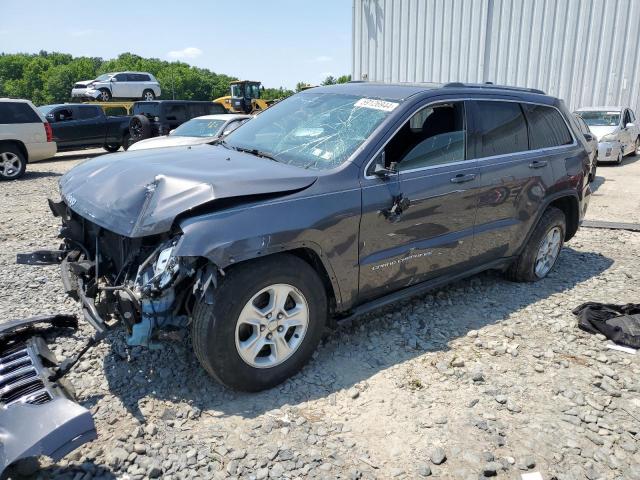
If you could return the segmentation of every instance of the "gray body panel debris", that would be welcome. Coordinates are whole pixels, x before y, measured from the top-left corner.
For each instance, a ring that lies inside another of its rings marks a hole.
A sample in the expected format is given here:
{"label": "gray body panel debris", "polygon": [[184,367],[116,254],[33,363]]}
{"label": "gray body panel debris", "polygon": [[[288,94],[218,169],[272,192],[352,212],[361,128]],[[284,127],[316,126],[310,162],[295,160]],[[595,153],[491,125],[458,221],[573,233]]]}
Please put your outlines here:
{"label": "gray body panel debris", "polygon": [[592,220],[584,220],[581,227],[594,228],[605,229],[618,230],[622,230],[635,231],[640,232],[640,224],[636,223],[612,222]]}

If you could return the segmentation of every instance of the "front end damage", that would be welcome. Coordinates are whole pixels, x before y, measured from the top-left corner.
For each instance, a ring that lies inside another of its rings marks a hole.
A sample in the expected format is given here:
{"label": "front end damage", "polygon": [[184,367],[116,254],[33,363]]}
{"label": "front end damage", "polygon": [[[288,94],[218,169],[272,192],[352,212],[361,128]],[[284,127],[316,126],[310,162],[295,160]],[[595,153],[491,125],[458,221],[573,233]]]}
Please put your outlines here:
{"label": "front end damage", "polygon": [[218,272],[212,269],[202,258],[176,257],[173,254],[181,233],[176,231],[157,235],[136,238],[126,237],[107,230],[74,213],[63,201],[57,202],[49,201],[53,214],[61,218],[63,225],[61,231],[63,258],[61,262],[61,275],[66,292],[81,302],[85,319],[99,332],[105,332],[119,321],[123,323],[128,333],[127,343],[132,346],[155,347],[157,340],[181,334],[188,325],[191,306],[195,295],[204,293],[213,283]]}
{"label": "front end damage", "polygon": [[158,341],[167,338],[180,338],[188,325],[192,301],[199,295],[212,296],[211,288],[220,272],[203,259],[174,257],[173,253],[180,236],[178,232],[139,238],[125,237],[106,230],[76,214],[63,202],[48,201],[53,214],[62,219],[61,237],[63,242],[58,251],[41,251],[18,255],[18,263],[36,265],[60,263],[62,280],[66,293],[81,302],[84,318],[97,332],[72,356],[59,364],[41,337],[33,337],[32,325],[45,321],[56,327],[77,327],[77,319],[70,320],[65,316],[43,317],[0,324],[0,479],[5,468],[18,460],[43,454],[57,460],[84,443],[97,437],[90,412],[73,400],[71,389],[65,387],[63,377],[79,360],[82,355],[105,336],[117,324],[122,323],[128,332],[127,343],[132,346],[157,347]]}

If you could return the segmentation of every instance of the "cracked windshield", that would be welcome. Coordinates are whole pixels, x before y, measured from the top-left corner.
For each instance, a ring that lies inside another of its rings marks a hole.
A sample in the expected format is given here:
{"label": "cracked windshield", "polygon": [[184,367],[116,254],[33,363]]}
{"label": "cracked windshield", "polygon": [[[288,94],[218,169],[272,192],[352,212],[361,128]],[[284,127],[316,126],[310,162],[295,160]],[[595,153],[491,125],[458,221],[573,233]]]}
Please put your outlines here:
{"label": "cracked windshield", "polygon": [[399,103],[342,94],[309,94],[297,94],[285,100],[276,108],[269,109],[227,137],[226,144],[233,148],[254,150],[277,161],[305,168],[322,170],[334,168],[346,161],[371,133],[398,105]]}

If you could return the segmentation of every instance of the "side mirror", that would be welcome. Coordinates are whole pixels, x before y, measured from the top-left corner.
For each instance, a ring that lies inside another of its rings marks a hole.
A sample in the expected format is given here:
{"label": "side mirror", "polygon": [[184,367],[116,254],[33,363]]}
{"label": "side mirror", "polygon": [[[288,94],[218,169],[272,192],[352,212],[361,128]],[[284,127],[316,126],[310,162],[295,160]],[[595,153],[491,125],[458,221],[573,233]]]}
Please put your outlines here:
{"label": "side mirror", "polygon": [[373,174],[381,178],[385,178],[391,175],[397,174],[397,163],[393,162],[386,168],[386,153],[383,151],[376,159],[374,165],[374,169]]}
{"label": "side mirror", "polygon": [[591,142],[595,139],[593,135],[589,133],[585,133],[584,136],[587,142]]}
{"label": "side mirror", "polygon": [[625,127],[626,128],[631,128],[635,126],[635,124],[631,122],[630,122],[626,124]]}
{"label": "side mirror", "polygon": [[117,82],[117,79],[115,77],[111,77],[110,80],[110,82]]}
{"label": "side mirror", "polygon": [[173,129],[169,131],[168,135],[173,135],[175,131],[175,129]]}

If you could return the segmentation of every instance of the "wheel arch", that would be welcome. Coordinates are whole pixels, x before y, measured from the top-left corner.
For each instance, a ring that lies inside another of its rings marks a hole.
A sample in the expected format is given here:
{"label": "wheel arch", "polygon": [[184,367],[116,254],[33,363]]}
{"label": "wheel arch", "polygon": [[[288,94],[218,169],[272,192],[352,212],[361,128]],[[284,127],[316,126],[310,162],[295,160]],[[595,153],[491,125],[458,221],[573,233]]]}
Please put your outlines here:
{"label": "wheel arch", "polygon": [[580,223],[579,218],[579,202],[577,196],[573,195],[564,195],[550,201],[545,207],[543,211],[550,207],[554,207],[559,209],[564,213],[566,224],[565,241],[567,241],[574,237],[578,229]]}
{"label": "wheel arch", "polygon": [[17,147],[19,149],[27,163],[29,162],[29,158],[28,151],[24,143],[19,140],[15,140],[11,139],[13,140],[0,140],[0,145],[13,145]]}
{"label": "wheel arch", "polygon": [[319,246],[309,242],[304,242],[304,244],[294,245],[250,253],[246,253],[239,259],[231,263],[223,265],[213,262],[225,271],[231,270],[240,265],[245,265],[254,260],[285,254],[293,255],[299,258],[312,267],[316,272],[324,285],[329,303],[329,312],[333,313],[340,309],[342,303],[338,281],[328,260],[323,254]]}

